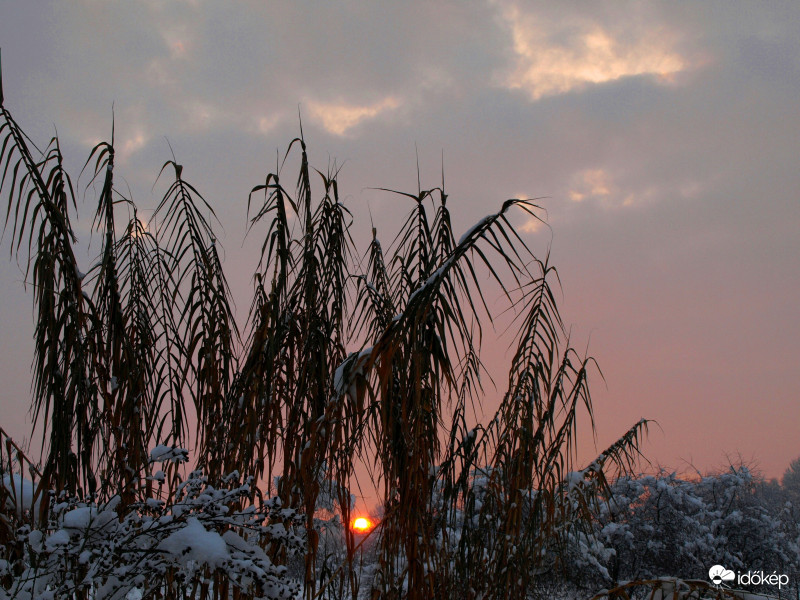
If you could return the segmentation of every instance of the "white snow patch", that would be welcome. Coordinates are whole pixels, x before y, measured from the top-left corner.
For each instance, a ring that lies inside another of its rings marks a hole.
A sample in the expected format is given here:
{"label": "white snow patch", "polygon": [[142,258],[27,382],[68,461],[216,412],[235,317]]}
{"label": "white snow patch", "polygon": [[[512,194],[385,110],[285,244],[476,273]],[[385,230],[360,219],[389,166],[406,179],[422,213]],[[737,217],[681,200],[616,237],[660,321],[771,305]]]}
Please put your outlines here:
{"label": "white snow patch", "polygon": [[573,471],[568,474],[565,482],[567,485],[569,493],[582,484],[584,480],[584,471]]}
{"label": "white snow patch", "polygon": [[159,445],[151,450],[150,455],[150,462],[166,462],[170,461],[181,462],[186,462],[188,459],[188,451],[185,449],[173,446]]}
{"label": "white snow patch", "polygon": [[458,242],[459,246],[470,236],[479,228],[484,225],[496,216],[492,214],[486,216],[474,225],[462,235]]}
{"label": "white snow patch", "polygon": [[197,518],[189,517],[186,522],[186,526],[172,533],[159,544],[158,549],[168,552],[174,556],[181,564],[185,565],[190,561],[216,567],[222,567],[230,558],[226,544],[222,537],[216,532],[206,530]]}
{"label": "white snow patch", "polygon": [[45,544],[47,550],[51,551],[55,550],[58,546],[67,546],[70,542],[70,536],[68,532],[63,529],[59,529],[51,535],[46,539]]}
{"label": "white snow patch", "polygon": [[[23,511],[34,509],[33,503],[34,487],[32,482],[24,478],[18,474],[8,475],[3,477],[3,486],[8,492],[10,497],[7,499],[6,504],[8,508],[14,507],[18,516],[22,515]],[[37,499],[35,508],[38,508],[41,500]]]}

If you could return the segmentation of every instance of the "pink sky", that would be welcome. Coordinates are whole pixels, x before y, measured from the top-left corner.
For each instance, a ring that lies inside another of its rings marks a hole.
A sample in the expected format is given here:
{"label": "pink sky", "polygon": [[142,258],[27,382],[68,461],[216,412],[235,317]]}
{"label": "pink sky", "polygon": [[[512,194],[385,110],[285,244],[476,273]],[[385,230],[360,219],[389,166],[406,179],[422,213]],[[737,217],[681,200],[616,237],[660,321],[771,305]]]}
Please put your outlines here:
{"label": "pink sky", "polygon": [[[275,157],[298,132],[298,103],[313,163],[323,171],[332,157],[346,162],[339,185],[355,217],[357,242],[369,235],[368,205],[384,240],[391,240],[408,205],[366,187],[416,190],[416,144],[423,187],[439,185],[441,152],[458,233],[514,196],[542,197],[551,230],[516,220],[536,253],[550,250],[563,284],[562,316],[578,349],[588,346],[606,376],[593,386],[599,452],[641,417],[657,420],[643,449],[653,463],[684,471],[689,463],[702,471],[724,466],[728,456],[756,463],[767,477],[779,477],[800,451],[800,168],[800,41],[800,7],[795,3],[526,3],[514,1],[406,3],[397,5],[292,3],[279,9],[248,1],[231,6],[199,1],[155,3],[37,2],[6,5],[0,25],[6,104],[29,135],[44,146],[56,126],[75,178],[93,145],[109,136],[113,101],[119,153],[118,170],[141,208],[155,207],[163,188],[150,191],[161,164],[170,158],[167,135],[188,178],[215,207],[223,222],[226,265],[242,324],[249,304],[249,279],[257,261],[253,239],[242,247],[247,193],[274,165]],[[30,296],[21,289],[22,272],[12,260],[0,264],[1,426],[19,440],[27,436],[33,325]],[[507,338],[486,346],[492,363],[508,363]],[[94,209],[92,192],[79,210],[85,232]],[[596,453],[587,426],[582,456]],[[487,387],[487,412],[496,392]]]}

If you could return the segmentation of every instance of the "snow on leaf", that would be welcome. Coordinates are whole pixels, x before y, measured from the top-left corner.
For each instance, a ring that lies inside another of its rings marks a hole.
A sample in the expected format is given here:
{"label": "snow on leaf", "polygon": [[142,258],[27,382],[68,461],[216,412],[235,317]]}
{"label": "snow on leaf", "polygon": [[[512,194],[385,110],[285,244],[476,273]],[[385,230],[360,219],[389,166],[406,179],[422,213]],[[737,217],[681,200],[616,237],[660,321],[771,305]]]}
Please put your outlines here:
{"label": "snow on leaf", "polygon": [[230,558],[225,542],[217,532],[206,530],[196,517],[189,517],[186,521],[186,525],[173,533],[165,539],[158,545],[157,549],[171,553],[181,564],[186,565],[190,560],[203,565],[208,565],[212,567],[222,567]]}

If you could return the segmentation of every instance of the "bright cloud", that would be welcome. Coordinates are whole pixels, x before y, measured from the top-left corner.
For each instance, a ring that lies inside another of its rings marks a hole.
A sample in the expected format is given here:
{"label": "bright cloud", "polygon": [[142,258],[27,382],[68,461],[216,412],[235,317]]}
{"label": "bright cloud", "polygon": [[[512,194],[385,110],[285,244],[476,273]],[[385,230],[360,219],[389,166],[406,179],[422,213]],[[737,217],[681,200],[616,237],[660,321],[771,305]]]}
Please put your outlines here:
{"label": "bright cloud", "polygon": [[543,221],[534,217],[529,217],[519,228],[520,231],[528,233],[535,233],[539,231],[544,225]]}
{"label": "bright cloud", "polygon": [[381,101],[370,105],[360,105],[341,103],[323,103],[311,101],[307,103],[312,118],[320,123],[330,133],[342,136],[349,130],[365,120],[373,119],[383,113],[396,109],[400,104],[399,100],[394,97],[390,96]]}
{"label": "bright cloud", "polygon": [[631,206],[635,201],[637,196],[641,199],[651,196],[652,190],[643,190],[640,194],[625,193],[615,181],[609,172],[601,168],[585,169],[572,175],[567,196],[571,201],[578,203],[587,200],[598,202],[605,207]]}
{"label": "bright cloud", "polygon": [[597,23],[585,23],[557,33],[563,34],[557,43],[550,24],[543,24],[538,16],[523,13],[518,7],[511,5],[504,9],[501,15],[511,31],[515,56],[514,65],[502,79],[502,85],[511,89],[524,89],[534,101],[551,95],[562,94],[589,84],[608,82],[631,76],[646,74],[657,76],[661,81],[669,81],[676,74],[686,69],[687,61],[672,49],[672,38],[660,30],[647,31],[625,32],[625,36],[615,35]]}
{"label": "bright cloud", "polygon": [[139,129],[122,141],[120,151],[120,158],[123,163],[129,159],[132,155],[144,147],[149,140],[149,137],[143,130]]}
{"label": "bright cloud", "polygon": [[574,185],[569,193],[569,198],[576,202],[582,201],[588,197],[594,197],[607,198],[612,192],[614,185],[611,177],[607,172],[602,169],[589,169],[581,172],[572,178]]}
{"label": "bright cloud", "polygon": [[257,116],[257,127],[259,132],[263,134],[267,134],[271,133],[278,123],[280,122],[281,118],[278,114],[273,114],[268,116]]}

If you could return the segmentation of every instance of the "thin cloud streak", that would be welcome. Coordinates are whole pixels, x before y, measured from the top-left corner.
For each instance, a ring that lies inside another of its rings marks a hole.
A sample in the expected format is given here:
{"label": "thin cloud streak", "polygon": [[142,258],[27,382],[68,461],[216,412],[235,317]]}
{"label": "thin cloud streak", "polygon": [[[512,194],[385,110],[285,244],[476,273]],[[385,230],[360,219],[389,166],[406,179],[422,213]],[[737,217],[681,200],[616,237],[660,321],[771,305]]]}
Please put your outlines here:
{"label": "thin cloud streak", "polygon": [[364,105],[341,103],[331,103],[312,101],[307,103],[312,119],[320,123],[325,130],[335,135],[340,136],[346,135],[348,131],[365,121],[370,121],[399,107],[401,103],[397,98],[389,97],[372,104]]}

